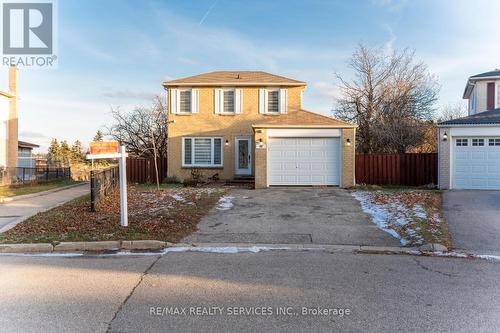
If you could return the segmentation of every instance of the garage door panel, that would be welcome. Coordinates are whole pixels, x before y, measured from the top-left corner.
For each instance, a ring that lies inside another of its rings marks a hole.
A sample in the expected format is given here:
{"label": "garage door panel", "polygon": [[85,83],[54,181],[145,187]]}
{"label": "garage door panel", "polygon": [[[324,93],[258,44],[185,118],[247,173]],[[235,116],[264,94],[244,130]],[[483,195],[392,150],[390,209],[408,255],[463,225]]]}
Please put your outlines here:
{"label": "garage door panel", "polygon": [[453,142],[453,156],[452,187],[458,189],[500,189],[500,146],[470,146],[471,141],[470,137],[468,141],[469,146],[456,146],[456,138]]}
{"label": "garage door panel", "polygon": [[[269,174],[269,185],[339,185],[339,163],[340,159],[339,146],[339,138],[270,138],[268,142],[269,156],[268,166]],[[275,165],[283,166],[281,168]]]}

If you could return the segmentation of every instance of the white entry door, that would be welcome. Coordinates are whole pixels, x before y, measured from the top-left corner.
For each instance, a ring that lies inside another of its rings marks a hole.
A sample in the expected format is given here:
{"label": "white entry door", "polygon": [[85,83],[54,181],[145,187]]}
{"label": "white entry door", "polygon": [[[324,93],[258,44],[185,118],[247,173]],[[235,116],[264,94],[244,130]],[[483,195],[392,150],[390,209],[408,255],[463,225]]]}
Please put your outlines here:
{"label": "white entry door", "polygon": [[458,137],[453,139],[453,155],[452,188],[457,189],[492,189],[496,190],[500,189],[500,137],[482,137],[478,138],[466,137]]}
{"label": "white entry door", "polygon": [[252,137],[236,137],[235,154],[235,175],[252,175]]}
{"label": "white entry door", "polygon": [[268,185],[340,185],[340,138],[269,138],[268,143]]}

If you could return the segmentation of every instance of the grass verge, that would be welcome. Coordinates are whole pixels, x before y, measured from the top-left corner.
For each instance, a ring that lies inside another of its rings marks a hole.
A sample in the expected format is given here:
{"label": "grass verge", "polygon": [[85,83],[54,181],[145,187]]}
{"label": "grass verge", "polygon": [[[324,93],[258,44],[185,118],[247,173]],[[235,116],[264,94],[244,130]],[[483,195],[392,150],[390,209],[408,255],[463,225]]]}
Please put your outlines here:
{"label": "grass verge", "polygon": [[227,191],[222,188],[165,188],[158,191],[146,186],[130,186],[128,192],[129,227],[120,227],[119,204],[119,195],[118,190],[99,203],[97,212],[90,212],[90,197],[86,196],[67,203],[61,206],[36,215],[21,223],[12,229],[0,235],[0,243],[38,243],[42,242],[53,243],[65,241],[141,240],[148,239],[176,242],[195,231],[200,220],[218,201]]}
{"label": "grass verge", "polygon": [[35,184],[10,185],[6,186],[0,186],[0,198],[4,198],[35,193],[41,192],[57,188],[75,184],[80,183],[75,181],[69,180],[61,180],[59,181],[53,181]]}

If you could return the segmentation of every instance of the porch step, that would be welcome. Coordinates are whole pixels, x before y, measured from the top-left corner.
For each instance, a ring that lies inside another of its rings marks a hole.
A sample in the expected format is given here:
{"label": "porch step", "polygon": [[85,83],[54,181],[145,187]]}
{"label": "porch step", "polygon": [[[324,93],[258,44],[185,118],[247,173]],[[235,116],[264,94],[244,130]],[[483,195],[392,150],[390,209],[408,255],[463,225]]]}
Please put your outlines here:
{"label": "porch step", "polygon": [[237,176],[230,180],[227,180],[226,183],[234,185],[235,184],[251,184],[255,183],[255,177],[251,176]]}

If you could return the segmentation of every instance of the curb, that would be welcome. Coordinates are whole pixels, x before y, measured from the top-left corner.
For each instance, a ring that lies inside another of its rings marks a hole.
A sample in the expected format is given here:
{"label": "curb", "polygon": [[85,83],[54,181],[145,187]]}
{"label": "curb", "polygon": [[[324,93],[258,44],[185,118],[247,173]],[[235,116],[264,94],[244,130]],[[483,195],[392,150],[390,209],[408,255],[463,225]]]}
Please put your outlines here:
{"label": "curb", "polygon": [[0,198],[0,204],[21,200],[23,199],[27,199],[44,195],[61,191],[75,187],[80,186],[87,185],[90,183],[86,182],[75,184],[74,184],[62,187],[34,193],[4,198]]}
{"label": "curb", "polygon": [[85,242],[62,242],[55,245],[47,243],[36,243],[14,244],[0,244],[0,253],[41,253],[64,252],[84,252],[103,251],[132,250],[138,250],[142,251],[149,250],[151,251],[160,250],[173,244],[155,240],[138,240],[136,241],[107,241]]}

